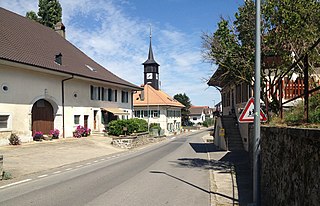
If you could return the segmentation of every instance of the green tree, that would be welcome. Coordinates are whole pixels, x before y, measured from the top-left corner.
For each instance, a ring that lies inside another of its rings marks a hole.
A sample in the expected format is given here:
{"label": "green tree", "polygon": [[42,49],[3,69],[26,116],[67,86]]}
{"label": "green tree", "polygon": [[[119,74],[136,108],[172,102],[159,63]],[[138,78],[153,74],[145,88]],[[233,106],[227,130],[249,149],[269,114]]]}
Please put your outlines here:
{"label": "green tree", "polygon": [[[263,92],[261,96],[266,100],[266,81],[271,86],[267,88],[276,88],[277,81],[281,78],[293,61],[300,58],[316,40],[319,36],[320,30],[320,3],[316,0],[264,0],[262,3],[262,46],[261,44],[262,54],[261,87]],[[218,65],[221,71],[221,79],[234,82],[246,82],[253,87],[254,81],[254,56],[255,34],[255,6],[253,1],[249,0],[239,7],[234,21],[223,19],[218,23],[218,28],[213,34],[205,33],[202,35],[203,49],[203,59]],[[311,54],[309,61],[319,65],[319,53],[315,49]],[[276,105],[272,108],[276,113],[278,106],[276,92],[272,92],[274,104],[270,105]],[[302,73],[302,66],[300,63],[295,70],[288,74],[290,78],[293,72],[298,73]],[[273,61],[265,61],[270,59]]]}
{"label": "green tree", "polygon": [[62,8],[58,0],[39,0],[38,7],[39,7],[38,14],[37,16],[34,11],[30,11],[26,13],[26,17],[30,19],[34,20],[48,27],[53,28],[55,24],[62,21]]}
{"label": "green tree", "polygon": [[181,111],[182,125],[187,125],[189,120],[188,117],[190,112],[189,111],[190,105],[191,107],[191,103],[190,99],[185,93],[183,94],[179,93],[181,94],[178,94],[174,95],[174,99],[175,99],[185,106]]}

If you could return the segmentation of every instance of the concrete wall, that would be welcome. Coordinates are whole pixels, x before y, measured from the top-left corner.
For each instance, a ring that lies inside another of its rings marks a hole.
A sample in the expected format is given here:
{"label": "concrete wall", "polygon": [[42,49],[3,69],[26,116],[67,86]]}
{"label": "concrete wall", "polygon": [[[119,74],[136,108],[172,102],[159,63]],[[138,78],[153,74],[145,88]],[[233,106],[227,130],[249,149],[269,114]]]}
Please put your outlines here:
{"label": "concrete wall", "polygon": [[313,206],[320,205],[320,129],[279,128],[269,127],[261,127],[261,195],[262,205],[268,206],[271,205],[297,205]]}
{"label": "concrete wall", "polygon": [[223,129],[222,120],[221,122],[221,117],[217,117],[216,120],[214,132],[214,144],[220,148],[220,149],[227,150],[227,147],[225,139],[225,135],[223,135],[221,134],[220,129]]}

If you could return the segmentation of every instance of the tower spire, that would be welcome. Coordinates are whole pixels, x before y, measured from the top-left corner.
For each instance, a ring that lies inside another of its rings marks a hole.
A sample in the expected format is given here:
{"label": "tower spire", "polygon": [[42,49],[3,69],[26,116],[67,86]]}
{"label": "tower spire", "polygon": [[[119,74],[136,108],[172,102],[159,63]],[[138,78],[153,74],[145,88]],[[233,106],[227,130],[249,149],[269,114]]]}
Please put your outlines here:
{"label": "tower spire", "polygon": [[150,23],[149,27],[150,25],[150,32],[149,36],[150,40],[149,47],[148,59],[143,63],[143,65],[148,64],[155,64],[159,66],[159,65],[154,59],[152,47],[152,28]]}

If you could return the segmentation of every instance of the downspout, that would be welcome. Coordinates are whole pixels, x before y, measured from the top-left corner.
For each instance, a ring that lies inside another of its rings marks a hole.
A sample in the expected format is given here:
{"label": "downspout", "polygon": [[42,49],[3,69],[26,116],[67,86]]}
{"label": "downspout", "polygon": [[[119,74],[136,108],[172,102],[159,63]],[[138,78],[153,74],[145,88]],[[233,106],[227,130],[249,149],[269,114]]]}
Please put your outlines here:
{"label": "downspout", "polygon": [[65,104],[64,86],[64,82],[70,80],[74,78],[73,74],[72,77],[67,78],[62,80],[61,82],[62,90],[62,120],[63,134],[63,138],[65,138],[65,114],[64,110]]}
{"label": "downspout", "polygon": [[133,100],[133,96],[136,92],[137,91],[132,91],[131,94],[131,118],[133,118],[134,114],[134,107]]}

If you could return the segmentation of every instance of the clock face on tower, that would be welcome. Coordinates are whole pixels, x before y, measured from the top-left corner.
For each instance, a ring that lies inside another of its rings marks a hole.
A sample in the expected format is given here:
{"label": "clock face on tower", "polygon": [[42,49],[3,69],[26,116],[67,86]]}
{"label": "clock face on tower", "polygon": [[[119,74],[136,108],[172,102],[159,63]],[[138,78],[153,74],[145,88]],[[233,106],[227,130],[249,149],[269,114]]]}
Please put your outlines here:
{"label": "clock face on tower", "polygon": [[153,78],[153,74],[151,73],[147,73],[146,76],[147,74],[146,78],[148,79],[152,79]]}

